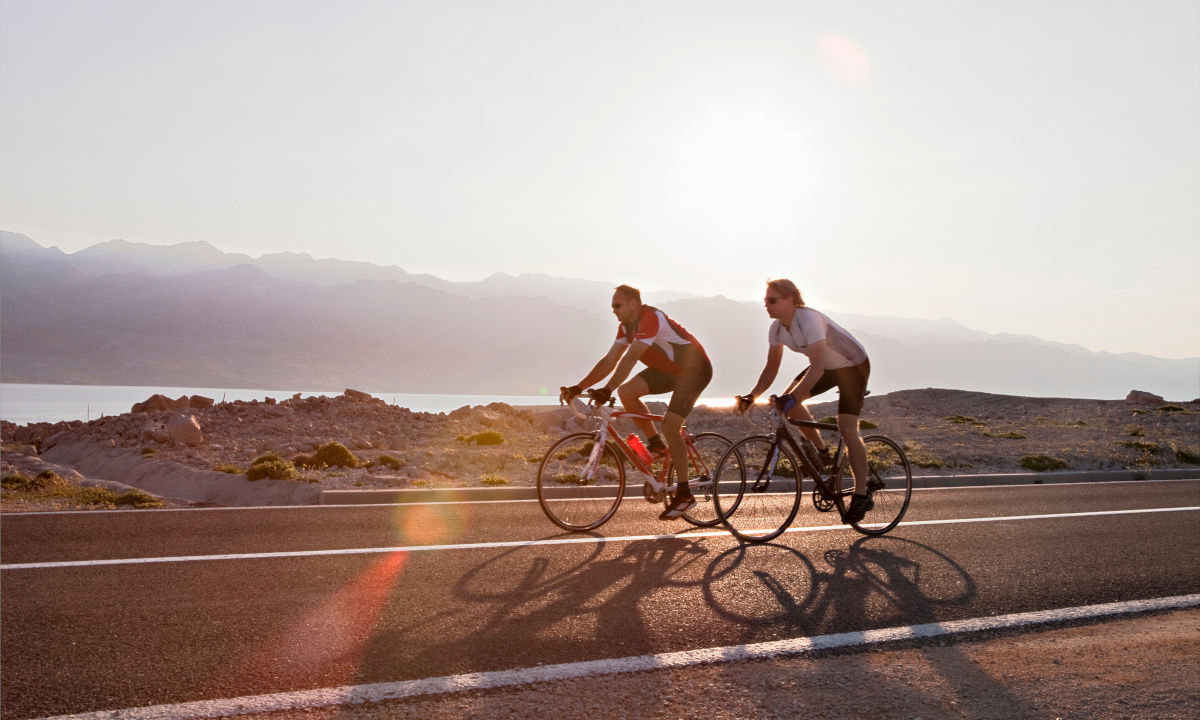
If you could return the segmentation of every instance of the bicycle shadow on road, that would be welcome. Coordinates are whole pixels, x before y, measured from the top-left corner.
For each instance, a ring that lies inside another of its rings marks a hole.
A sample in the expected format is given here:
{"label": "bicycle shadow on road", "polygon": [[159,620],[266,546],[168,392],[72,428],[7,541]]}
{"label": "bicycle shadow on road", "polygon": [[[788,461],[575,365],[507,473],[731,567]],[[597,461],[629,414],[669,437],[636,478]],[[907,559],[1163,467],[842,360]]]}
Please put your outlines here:
{"label": "bicycle shadow on road", "polygon": [[[860,538],[848,548],[826,550],[816,564],[798,549],[781,545],[743,545],[723,553],[710,565],[715,580],[704,585],[707,604],[719,617],[742,626],[746,644],[788,637],[805,637],[938,622],[942,609],[967,606],[979,591],[969,572],[945,553],[915,541],[893,536],[881,538]],[[905,681],[909,679],[889,672],[888,662],[881,662],[879,653],[862,653],[852,649],[819,653],[841,655],[848,700],[853,705],[853,686],[866,688],[863,707],[842,706],[848,713],[869,712],[881,697],[908,709],[923,708],[925,713],[951,713],[957,717],[1030,717],[1042,711],[1007,690],[1002,682],[985,672],[953,643],[938,643],[937,647],[920,650],[929,668],[943,678],[945,697],[933,698]],[[820,664],[797,663],[796,668],[812,670],[812,683],[797,681],[796,703],[815,710],[811,689],[829,681]],[[780,687],[767,683],[762,686],[763,702],[778,706]],[[774,603],[755,603],[751,613],[740,597],[773,597]]]}
{"label": "bicycle shadow on road", "polygon": [[445,672],[468,672],[569,662],[584,656],[620,657],[654,652],[651,630],[656,610],[670,611],[671,607],[656,608],[647,598],[665,586],[692,587],[702,583],[709,551],[702,544],[685,536],[648,542],[582,544],[565,548],[518,547],[507,550],[466,571],[450,589],[451,604],[406,626],[374,637],[371,642],[382,651],[400,644],[412,646],[416,635],[430,638],[408,662],[414,667],[440,667]]}

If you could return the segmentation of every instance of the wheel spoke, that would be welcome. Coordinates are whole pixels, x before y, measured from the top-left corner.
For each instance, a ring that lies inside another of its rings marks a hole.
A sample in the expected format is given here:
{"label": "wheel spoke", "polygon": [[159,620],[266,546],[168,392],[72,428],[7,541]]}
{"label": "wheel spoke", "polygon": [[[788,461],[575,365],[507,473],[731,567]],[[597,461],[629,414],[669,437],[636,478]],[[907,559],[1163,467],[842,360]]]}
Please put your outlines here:
{"label": "wheel spoke", "polygon": [[549,519],[557,525],[567,530],[580,531],[595,529],[612,517],[621,502],[625,479],[623,463],[610,447],[604,447],[596,454],[595,436],[588,433],[578,433],[562,438],[549,450],[538,471],[537,486],[539,503]]}
{"label": "wheel spoke", "polygon": [[717,474],[716,506],[721,518],[733,534],[744,541],[763,542],[776,537],[785,530],[796,514],[800,498],[800,467],[790,451],[785,448],[776,448],[772,438],[765,436],[753,436],[739,441],[725,453],[718,465]]}

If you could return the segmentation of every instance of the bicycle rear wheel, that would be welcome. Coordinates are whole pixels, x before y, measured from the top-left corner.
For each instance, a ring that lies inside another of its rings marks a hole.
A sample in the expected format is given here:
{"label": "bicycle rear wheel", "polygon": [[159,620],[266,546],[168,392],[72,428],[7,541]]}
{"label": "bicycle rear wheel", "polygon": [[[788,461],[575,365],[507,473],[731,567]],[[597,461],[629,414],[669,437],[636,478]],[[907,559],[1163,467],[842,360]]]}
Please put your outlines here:
{"label": "bicycle rear wheel", "polygon": [[[911,499],[912,483],[911,467],[907,458],[898,444],[883,436],[871,436],[863,439],[867,454],[868,475],[867,484],[868,495],[873,501],[874,505],[860,522],[851,524],[859,532],[868,535],[883,535],[895,527],[904,515]],[[849,505],[854,484],[847,453],[839,465],[835,478],[836,500],[839,511],[844,514]]]}
{"label": "bicycle rear wheel", "polygon": [[[700,527],[711,527],[720,523],[720,516],[716,509],[713,489],[716,466],[722,456],[732,445],[731,441],[718,433],[706,432],[692,437],[692,442],[698,457],[689,451],[688,484],[696,502],[695,506],[683,514],[683,518],[693,525]],[[665,504],[669,504],[669,498],[664,498]],[[670,473],[665,476],[671,478]]]}
{"label": "bicycle rear wheel", "polygon": [[737,442],[723,455],[717,466],[714,499],[717,513],[731,533],[741,540],[749,542],[766,542],[780,535],[795,518],[801,498],[801,472],[799,463],[787,447],[777,444],[771,436],[751,436]]}
{"label": "bicycle rear wheel", "polygon": [[610,519],[622,501],[625,479],[623,462],[610,445],[604,446],[593,463],[596,435],[592,433],[576,433],[562,438],[551,447],[542,462],[537,475],[537,492],[540,505],[547,517],[558,526],[569,531],[584,531],[596,529]]}

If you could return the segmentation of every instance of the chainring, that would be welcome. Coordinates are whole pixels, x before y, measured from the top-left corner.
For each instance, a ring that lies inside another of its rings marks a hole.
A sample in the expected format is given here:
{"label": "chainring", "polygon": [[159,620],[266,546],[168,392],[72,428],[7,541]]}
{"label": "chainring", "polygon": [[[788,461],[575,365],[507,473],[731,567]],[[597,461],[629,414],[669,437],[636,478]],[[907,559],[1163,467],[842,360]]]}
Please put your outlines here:
{"label": "chainring", "polygon": [[657,491],[652,487],[650,483],[644,483],[643,488],[643,494],[645,499],[652,504],[656,504],[662,502],[665,496],[665,491]]}
{"label": "chainring", "polygon": [[812,503],[817,510],[823,512],[828,512],[832,510],[835,504],[832,496],[825,493],[818,484],[812,491]]}

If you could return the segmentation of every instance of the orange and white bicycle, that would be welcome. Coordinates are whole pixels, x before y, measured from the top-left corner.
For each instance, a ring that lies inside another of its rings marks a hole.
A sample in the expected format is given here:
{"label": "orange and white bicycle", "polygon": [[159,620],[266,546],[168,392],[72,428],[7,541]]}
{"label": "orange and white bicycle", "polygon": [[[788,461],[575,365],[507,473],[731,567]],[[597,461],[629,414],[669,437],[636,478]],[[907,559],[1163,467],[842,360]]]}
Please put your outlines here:
{"label": "orange and white bicycle", "polygon": [[[660,459],[650,456],[635,434],[623,439],[613,422],[621,418],[661,421],[663,417],[615,410],[611,398],[608,403],[584,402],[576,397],[569,404],[575,413],[592,421],[595,426],[592,431],[569,434],[552,445],[542,461],[537,474],[537,492],[540,505],[548,518],[561,528],[571,531],[588,531],[596,529],[613,517],[625,494],[628,463],[634,480],[642,482],[642,495],[647,502],[668,504],[676,486],[669,453]],[[685,426],[681,432],[688,454],[688,484],[697,504],[682,515],[688,522],[701,527],[715,526],[721,522],[713,497],[713,472],[718,461],[733,444],[719,433],[706,432],[691,436]]]}

